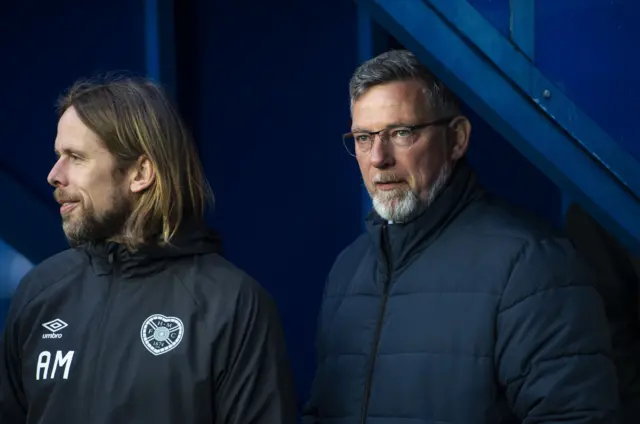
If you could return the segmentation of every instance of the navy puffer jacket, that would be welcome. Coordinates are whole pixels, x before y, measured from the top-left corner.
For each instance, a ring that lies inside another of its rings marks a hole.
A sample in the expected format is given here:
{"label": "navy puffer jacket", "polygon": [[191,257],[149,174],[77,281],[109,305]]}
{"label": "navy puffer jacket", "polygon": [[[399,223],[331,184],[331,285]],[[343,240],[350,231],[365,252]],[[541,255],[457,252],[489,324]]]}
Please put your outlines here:
{"label": "navy puffer jacket", "polygon": [[469,166],[460,162],[447,188],[424,214],[408,224],[387,224],[373,212],[367,223],[367,232],[340,254],[328,277],[319,319],[318,338],[318,368],[309,403],[303,415],[306,423],[347,424],[397,424],[615,423],[618,405],[616,372],[610,357],[610,339],[603,304],[587,271],[568,242],[555,236],[549,228],[536,222],[481,191]]}

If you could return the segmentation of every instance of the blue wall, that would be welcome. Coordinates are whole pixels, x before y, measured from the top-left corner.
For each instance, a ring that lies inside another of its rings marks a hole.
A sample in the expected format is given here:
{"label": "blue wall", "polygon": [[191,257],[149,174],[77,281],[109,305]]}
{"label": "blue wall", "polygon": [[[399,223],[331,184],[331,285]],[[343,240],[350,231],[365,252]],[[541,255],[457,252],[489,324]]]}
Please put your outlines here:
{"label": "blue wall", "polygon": [[[635,122],[637,118],[637,100],[640,96],[640,82],[637,77],[640,72],[640,63],[634,57],[635,45],[640,38],[640,29],[637,24],[637,18],[640,14],[640,2],[633,0],[591,0],[569,1],[541,0],[521,0],[525,3],[534,2],[534,64],[555,85],[560,88],[592,119],[633,156],[640,160],[640,149]],[[470,0],[468,1],[508,38],[510,21],[509,0]]]}
{"label": "blue wall", "polygon": [[236,2],[197,1],[184,2],[176,12],[177,23],[178,89],[181,106],[189,115],[218,204],[213,222],[222,231],[228,256],[256,277],[274,296],[280,306],[301,402],[306,397],[314,369],[315,322],[325,277],[336,254],[356,236],[360,228],[360,181],[356,164],[342,147],[341,134],[349,130],[347,82],[356,62],[355,5],[350,1],[328,0],[322,4],[293,0],[274,2],[253,1],[240,8]]}
{"label": "blue wall", "polygon": [[4,321],[10,302],[10,300],[19,282],[22,278],[33,266],[31,262],[8,245],[0,238],[0,331],[3,327]]}

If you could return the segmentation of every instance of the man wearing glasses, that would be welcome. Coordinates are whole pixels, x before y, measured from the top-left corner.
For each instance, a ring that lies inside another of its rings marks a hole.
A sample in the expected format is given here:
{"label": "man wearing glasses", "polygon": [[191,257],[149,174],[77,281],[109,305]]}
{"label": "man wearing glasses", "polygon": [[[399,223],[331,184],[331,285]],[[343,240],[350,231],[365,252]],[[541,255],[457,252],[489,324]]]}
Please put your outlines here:
{"label": "man wearing glasses", "polygon": [[604,308],[587,270],[567,241],[556,237],[548,227],[534,221],[483,190],[464,158],[470,140],[471,124],[461,113],[456,98],[407,51],[390,51],[362,64],[356,71],[350,83],[352,131],[343,137],[346,148],[356,158],[373,205],[364,234],[340,254],[328,277],[320,314],[318,333],[318,367],[310,399],[303,415],[306,423],[357,424],[424,423],[494,424],[503,423],[615,423],[618,406],[616,371],[610,357],[610,340]]}

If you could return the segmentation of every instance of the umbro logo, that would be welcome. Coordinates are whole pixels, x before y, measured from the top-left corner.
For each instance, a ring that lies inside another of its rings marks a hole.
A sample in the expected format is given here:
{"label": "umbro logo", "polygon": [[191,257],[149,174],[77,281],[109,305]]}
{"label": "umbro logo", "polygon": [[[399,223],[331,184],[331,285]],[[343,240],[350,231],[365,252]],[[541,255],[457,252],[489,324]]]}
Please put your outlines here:
{"label": "umbro logo", "polygon": [[58,333],[61,330],[67,327],[69,325],[61,319],[55,319],[41,325],[52,333],[46,333],[42,335],[42,339],[57,339],[62,338],[62,334]]}

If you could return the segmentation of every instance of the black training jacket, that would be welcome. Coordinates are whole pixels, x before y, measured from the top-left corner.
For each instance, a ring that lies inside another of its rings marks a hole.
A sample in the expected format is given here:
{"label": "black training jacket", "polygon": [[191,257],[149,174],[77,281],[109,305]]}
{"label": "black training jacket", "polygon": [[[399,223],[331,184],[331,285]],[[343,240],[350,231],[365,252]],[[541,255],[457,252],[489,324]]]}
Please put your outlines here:
{"label": "black training jacket", "polygon": [[133,254],[117,244],[93,244],[65,251],[43,262],[25,277],[13,298],[0,344],[0,424],[6,424],[166,424],[245,424],[288,424],[296,421],[294,390],[277,310],[270,296],[252,279],[221,256],[219,239],[212,233],[197,229],[180,235],[170,248],[144,248]]}

